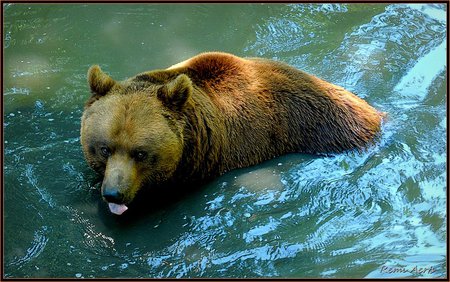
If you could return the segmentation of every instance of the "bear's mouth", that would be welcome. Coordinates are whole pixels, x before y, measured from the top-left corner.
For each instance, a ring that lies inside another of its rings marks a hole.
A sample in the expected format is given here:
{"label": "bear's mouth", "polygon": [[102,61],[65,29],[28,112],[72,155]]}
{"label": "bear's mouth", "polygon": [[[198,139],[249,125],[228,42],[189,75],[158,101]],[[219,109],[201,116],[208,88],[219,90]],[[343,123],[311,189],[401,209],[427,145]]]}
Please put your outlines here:
{"label": "bear's mouth", "polygon": [[118,204],[110,202],[109,201],[108,205],[111,212],[112,213],[117,215],[121,215],[129,208],[124,204]]}

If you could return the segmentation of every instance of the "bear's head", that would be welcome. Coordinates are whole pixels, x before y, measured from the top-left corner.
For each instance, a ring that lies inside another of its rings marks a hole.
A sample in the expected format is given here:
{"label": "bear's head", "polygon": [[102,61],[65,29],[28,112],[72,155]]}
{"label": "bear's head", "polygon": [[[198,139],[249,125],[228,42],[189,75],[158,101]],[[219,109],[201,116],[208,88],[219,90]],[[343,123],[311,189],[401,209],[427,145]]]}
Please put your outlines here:
{"label": "bear's head", "polygon": [[112,213],[121,214],[128,209],[127,205],[133,201],[137,192],[145,186],[159,185],[172,177],[176,170],[182,156],[184,143],[183,138],[183,130],[185,125],[183,121],[183,109],[190,99],[193,88],[191,80],[186,75],[181,74],[163,78],[159,77],[153,78],[147,75],[138,76],[121,82],[117,82],[107,75],[97,66],[92,66],[88,73],[88,81],[92,94],[87,103],[82,117],[81,130],[81,143],[85,157],[90,166],[99,173],[104,175],[101,190],[102,196],[109,206]]}

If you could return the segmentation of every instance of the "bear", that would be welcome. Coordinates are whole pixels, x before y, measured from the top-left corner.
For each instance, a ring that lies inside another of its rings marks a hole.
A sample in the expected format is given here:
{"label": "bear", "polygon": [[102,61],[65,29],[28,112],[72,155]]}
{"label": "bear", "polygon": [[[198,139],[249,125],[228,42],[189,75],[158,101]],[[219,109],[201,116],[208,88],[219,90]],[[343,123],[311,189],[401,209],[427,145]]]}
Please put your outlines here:
{"label": "bear", "polygon": [[367,102],[341,87],[325,81],[282,62],[261,58],[243,58],[223,52],[205,52],[168,68],[144,72],[122,81],[116,81],[94,64],[88,71],[88,82],[91,94],[85,105],[81,121],[81,143],[84,155],[90,167],[103,176],[101,195],[108,204],[110,211],[117,215],[123,214],[141,190],[161,189],[173,186],[200,185],[231,170],[251,166],[288,153],[322,154],[327,155],[353,150],[360,152],[375,142],[380,133],[382,120],[385,114],[370,106]]}

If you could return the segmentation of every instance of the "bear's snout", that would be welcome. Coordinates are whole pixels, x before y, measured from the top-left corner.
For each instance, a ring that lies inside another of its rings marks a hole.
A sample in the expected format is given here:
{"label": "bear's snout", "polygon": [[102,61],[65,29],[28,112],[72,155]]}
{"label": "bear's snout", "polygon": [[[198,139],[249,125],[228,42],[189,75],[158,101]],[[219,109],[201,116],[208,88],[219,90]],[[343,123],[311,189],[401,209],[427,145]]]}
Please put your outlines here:
{"label": "bear's snout", "polygon": [[128,185],[127,177],[125,177],[125,173],[122,169],[115,167],[111,168],[107,169],[102,185],[102,195],[107,202],[111,202],[120,204],[124,202],[124,190],[126,190]]}
{"label": "bear's snout", "polygon": [[128,179],[124,175],[124,171],[120,169],[115,168],[108,170],[107,168],[107,173],[105,173],[105,177],[102,186],[101,191],[103,198],[108,204],[110,211],[116,215],[120,215],[128,209],[126,205],[127,201],[125,193],[128,188],[128,182],[123,180]]}
{"label": "bear's snout", "polygon": [[113,154],[108,160],[103,181],[101,190],[103,198],[109,203],[124,204],[129,203],[132,199],[132,194],[134,194],[133,187],[136,186],[136,182],[134,170],[135,170],[133,162],[126,156],[122,155]]}

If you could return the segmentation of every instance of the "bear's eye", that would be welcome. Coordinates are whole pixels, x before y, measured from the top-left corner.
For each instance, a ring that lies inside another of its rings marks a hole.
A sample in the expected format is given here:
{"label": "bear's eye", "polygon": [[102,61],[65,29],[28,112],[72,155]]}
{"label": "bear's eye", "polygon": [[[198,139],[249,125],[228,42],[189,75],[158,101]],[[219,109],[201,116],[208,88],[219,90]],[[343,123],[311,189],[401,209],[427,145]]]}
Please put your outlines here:
{"label": "bear's eye", "polygon": [[147,153],[143,151],[137,151],[136,153],[135,151],[133,158],[137,161],[142,161],[146,159],[147,157]]}
{"label": "bear's eye", "polygon": [[170,115],[165,113],[161,114],[164,115],[162,116],[168,120],[173,120],[173,117]]}
{"label": "bear's eye", "polygon": [[111,155],[111,151],[108,147],[104,146],[103,145],[100,149],[101,155],[104,157],[109,157]]}

